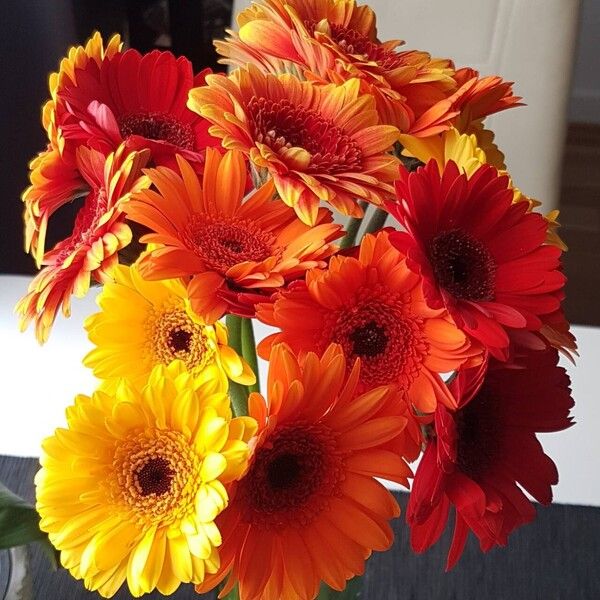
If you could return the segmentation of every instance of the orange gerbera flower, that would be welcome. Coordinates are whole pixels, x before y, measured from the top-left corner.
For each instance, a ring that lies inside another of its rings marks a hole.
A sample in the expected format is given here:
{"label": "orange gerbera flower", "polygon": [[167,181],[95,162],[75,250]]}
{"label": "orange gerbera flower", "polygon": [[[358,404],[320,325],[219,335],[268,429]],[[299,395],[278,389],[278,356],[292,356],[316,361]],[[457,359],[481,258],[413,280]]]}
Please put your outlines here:
{"label": "orange gerbera flower", "polygon": [[181,175],[165,167],[148,170],[147,175],[158,191],[144,190],[134,196],[125,208],[129,218],[149,228],[153,232],[142,237],[142,241],[161,245],[141,258],[140,271],[145,279],[163,279],[191,276],[188,291],[192,309],[208,323],[212,323],[228,312],[253,317],[255,302],[267,299],[277,287],[302,276],[306,270],[324,265],[324,260],[337,250],[331,242],[342,235],[341,227],[333,223],[330,210],[319,208],[312,228],[300,223],[292,209],[275,199],[272,180],[254,192],[244,201],[247,173],[242,153],[230,151],[223,156],[216,150],[208,148],[202,185],[196,173],[185,159],[177,157]]}
{"label": "orange gerbera flower", "polygon": [[381,43],[377,38],[375,14],[369,6],[358,6],[354,0],[262,0],[240,14],[238,20],[240,27],[239,34],[229,30],[227,40],[215,42],[218,51],[226,58],[223,62],[238,65],[253,64],[267,72],[281,72],[293,67],[307,78],[315,78],[321,81],[339,83],[353,77],[361,78],[364,91],[375,96],[381,123],[397,126],[402,132],[412,132],[413,128],[431,135],[445,126],[441,124],[453,115],[449,113],[432,115],[427,109],[457,90],[452,61],[445,59],[432,59],[428,53],[413,50],[398,52],[397,47],[404,43],[398,39]]}
{"label": "orange gerbera flower", "polygon": [[82,146],[76,152],[76,164],[90,190],[76,218],[73,232],[44,255],[41,262],[45,266],[29,285],[28,293],[17,303],[16,311],[20,316],[20,326],[23,331],[33,319],[36,324],[36,338],[42,343],[46,341],[60,307],[65,317],[70,315],[70,296],[82,297],[88,292],[91,277],[100,282],[110,278],[110,270],[118,261],[117,253],[131,242],[132,232],[125,223],[121,203],[129,193],[147,185],[141,177],[141,170],[148,158],[148,152],[128,153],[124,145],[107,157],[96,151]]}
{"label": "orange gerbera flower", "polygon": [[403,255],[390,244],[387,232],[383,231],[376,236],[368,235],[363,239],[357,258],[336,255],[331,259],[327,270],[313,270],[306,274],[306,281],[292,286],[272,304],[262,304],[257,307],[257,318],[282,330],[264,339],[257,349],[264,359],[274,343],[285,342],[296,352],[321,351],[333,341],[341,345],[348,359],[360,358],[362,362],[360,382],[363,390],[379,385],[395,385],[398,391],[422,412],[432,412],[439,401],[453,408],[454,402],[439,374],[452,371],[466,364],[475,364],[481,360],[481,347],[470,344],[465,334],[460,331],[446,309],[431,309],[425,303],[420,277],[409,270]]}
{"label": "orange gerbera flower", "polygon": [[228,576],[223,595],[239,583],[240,600],[312,600],[317,594],[321,580],[341,591],[349,578],[363,573],[365,560],[374,550],[383,551],[390,547],[394,536],[387,521],[399,515],[400,509],[393,496],[375,477],[390,479],[406,485],[410,470],[401,456],[414,453],[415,443],[406,433],[408,406],[397,400],[389,387],[381,387],[360,395],[357,385],[361,368],[357,360],[348,371],[343,351],[336,345],[330,346],[321,357],[311,352],[300,362],[284,344],[273,348],[269,370],[268,401],[258,394],[250,395],[250,415],[258,421],[260,430],[250,468],[231,493],[231,504],[216,521],[224,539],[220,548],[221,566],[216,575],[208,575],[197,591],[206,591]]}
{"label": "orange gerbera flower", "polygon": [[290,75],[265,75],[250,64],[247,69],[238,69],[229,77],[211,75],[206,78],[208,85],[191,91],[189,106],[215,124],[209,131],[221,139],[225,148],[242,150],[257,167],[268,170],[283,201],[294,208],[303,222],[311,225],[316,222],[320,200],[325,200],[345,215],[362,216],[362,211],[355,200],[366,200],[379,206],[392,190],[390,183],[397,177],[397,159],[387,153],[396,139],[399,131],[394,127],[379,124],[373,96],[360,93],[360,82],[355,78],[343,84],[318,86]]}

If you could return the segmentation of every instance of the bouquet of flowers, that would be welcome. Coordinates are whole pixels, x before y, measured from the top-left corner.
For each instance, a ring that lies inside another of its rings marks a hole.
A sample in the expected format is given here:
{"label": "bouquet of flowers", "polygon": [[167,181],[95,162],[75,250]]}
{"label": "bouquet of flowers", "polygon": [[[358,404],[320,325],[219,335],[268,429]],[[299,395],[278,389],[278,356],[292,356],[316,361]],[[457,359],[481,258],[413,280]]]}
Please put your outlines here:
{"label": "bouquet of flowers", "polygon": [[[41,269],[17,307],[23,329],[33,322],[38,341],[46,341],[59,310],[68,317],[72,296],[81,297],[97,282],[99,311],[84,322],[93,349],[82,360],[100,381],[96,392],[77,396],[66,412],[68,425],[44,440],[36,486],[39,529],[60,554],[60,564],[89,589],[111,598],[125,583],[136,598],[155,589],[168,596],[188,582],[200,593],[219,587],[221,597],[245,600],[312,600],[335,589],[354,599],[368,556],[393,546],[391,520],[400,516],[399,504],[382,480],[412,489],[405,517],[414,551],[423,552],[438,540],[453,512],[454,532],[446,568],[458,562],[470,531],[478,538],[482,551],[507,543],[508,534],[536,517],[532,500],[548,505],[559,474],[535,434],[569,428],[572,403],[566,370],[558,366],[559,351],[572,358],[577,349],[561,308],[564,286],[556,213],[540,214],[539,203],[515,187],[484,118],[520,104],[510,83],[401,46],[402,42],[378,40],[374,10],[353,0],[258,0],[236,17],[240,28],[215,44],[230,74],[194,73],[190,61],[167,52],[124,49],[118,35],[106,42],[96,33],[85,45],[71,49],[49,81],[50,97],[41,114],[49,145],[31,162],[30,186],[23,194],[26,247]],[[71,235],[47,249],[46,233],[56,209],[77,199],[80,206]],[[253,319],[270,326],[270,334],[255,342]],[[260,386],[257,355],[268,361],[268,379]],[[333,215],[349,216],[344,228]]]}

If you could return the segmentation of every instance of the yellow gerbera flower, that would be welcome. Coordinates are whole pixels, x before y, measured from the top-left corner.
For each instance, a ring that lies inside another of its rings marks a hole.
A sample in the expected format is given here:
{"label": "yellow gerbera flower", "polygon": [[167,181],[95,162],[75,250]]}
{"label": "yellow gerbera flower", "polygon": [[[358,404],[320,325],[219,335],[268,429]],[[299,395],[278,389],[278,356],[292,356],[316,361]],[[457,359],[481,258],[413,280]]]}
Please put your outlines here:
{"label": "yellow gerbera flower", "polygon": [[153,367],[159,364],[167,365],[175,359],[182,360],[190,372],[196,377],[205,372],[205,377],[227,377],[244,385],[255,384],[256,378],[250,367],[228,344],[227,328],[219,322],[209,326],[203,324],[191,309],[185,285],[178,279],[155,281],[147,281],[142,278],[136,264],[130,267],[120,265],[113,271],[114,281],[106,283],[97,301],[102,311],[87,318],[85,325],[89,338],[96,346],[84,359],[84,364],[93,370],[96,377],[105,380],[102,389],[109,390],[114,389],[119,377],[127,377],[138,388],[143,385]]}
{"label": "yellow gerbera flower", "polygon": [[[424,163],[434,158],[442,174],[447,163],[452,161],[470,178],[483,164],[491,164],[503,174],[510,176],[504,163],[504,155],[493,142],[493,133],[481,127],[478,133],[461,133],[457,128],[452,128],[438,135],[425,138],[419,138],[409,135],[400,134],[399,139],[404,148],[403,155],[414,158]],[[566,252],[567,248],[557,231],[560,226],[557,220],[559,214],[559,210],[554,210],[545,215],[547,226],[547,242]],[[511,180],[514,202],[528,201],[530,211],[542,205],[539,201],[526,195]]]}
{"label": "yellow gerbera flower", "polygon": [[97,590],[103,597],[112,597],[126,580],[133,595],[138,597],[156,588],[163,594],[172,594],[182,582],[202,583],[207,573],[215,573],[219,566],[218,548],[222,537],[213,519],[229,504],[225,484],[239,477],[247,469],[248,441],[256,432],[256,422],[249,417],[233,418],[226,387],[220,379],[197,379],[187,371],[182,361],[175,361],[167,367],[160,365],[154,368],[142,391],[123,379],[113,395],[98,390],[90,397],[79,395],[67,410],[68,429],[59,429],[43,442],[42,468],[36,476],[37,509],[41,517],[40,526],[61,554],[61,563],[90,590]]}

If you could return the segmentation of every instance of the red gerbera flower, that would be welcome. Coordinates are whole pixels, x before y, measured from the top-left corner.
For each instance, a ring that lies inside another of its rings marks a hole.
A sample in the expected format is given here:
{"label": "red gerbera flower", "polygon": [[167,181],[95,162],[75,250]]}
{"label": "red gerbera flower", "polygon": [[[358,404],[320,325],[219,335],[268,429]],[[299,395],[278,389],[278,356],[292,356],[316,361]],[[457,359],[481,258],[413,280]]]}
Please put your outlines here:
{"label": "red gerbera flower", "polygon": [[202,151],[208,146],[219,145],[219,141],[208,134],[208,122],[186,107],[188,92],[193,88],[203,84],[209,68],[194,76],[191,62],[184,57],[175,58],[170,52],[153,51],[143,56],[133,48],[106,58],[102,62],[88,61],[83,69],[75,69],[75,81],[65,78],[57,93],[56,120],[63,133],[66,143],[85,143],[107,154],[125,140],[132,149],[150,148],[154,164],[175,165],[174,155],[178,153],[190,161],[199,162],[203,159]]}
{"label": "red gerbera flower", "polygon": [[527,203],[513,203],[513,193],[508,176],[501,176],[495,168],[484,164],[469,178],[451,160],[440,175],[436,161],[430,161],[427,166],[411,174],[402,167],[396,186],[399,204],[388,204],[389,210],[408,231],[391,233],[390,239],[395,246],[407,255],[407,266],[425,278],[424,290],[428,303],[433,307],[446,306],[460,327],[473,337],[481,341],[495,357],[506,360],[508,354],[509,340],[507,328],[537,331],[542,327],[540,316],[559,310],[565,278],[559,269],[560,248],[544,244],[548,225],[542,215],[528,211]]}
{"label": "red gerbera flower", "polygon": [[445,528],[451,505],[455,507],[456,515],[454,535],[448,558],[447,569],[453,568],[462,553],[469,529],[475,533],[484,552],[496,545],[506,545],[508,536],[513,530],[535,518],[535,509],[521,488],[545,506],[553,500],[551,486],[558,482],[558,473],[554,463],[543,451],[535,433],[561,431],[573,425],[569,412],[574,403],[570,395],[569,379],[564,369],[557,366],[558,354],[554,349],[540,352],[528,352],[516,366],[491,360],[487,374],[481,369],[462,370],[450,386],[457,399],[458,412],[452,413],[439,403],[435,416],[435,428],[416,473],[407,511],[407,521],[411,528],[411,545],[416,552],[423,552],[437,541]]}

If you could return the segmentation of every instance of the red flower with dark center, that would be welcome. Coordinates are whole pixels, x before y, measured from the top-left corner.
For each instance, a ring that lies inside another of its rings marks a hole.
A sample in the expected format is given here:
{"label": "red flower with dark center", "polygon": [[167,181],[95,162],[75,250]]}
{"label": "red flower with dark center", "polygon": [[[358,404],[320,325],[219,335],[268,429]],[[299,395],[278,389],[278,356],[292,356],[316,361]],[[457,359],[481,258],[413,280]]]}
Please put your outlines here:
{"label": "red flower with dark center", "polygon": [[489,165],[480,166],[470,177],[460,171],[454,162],[449,161],[441,175],[434,160],[411,174],[402,166],[396,187],[399,202],[386,205],[407,231],[391,233],[390,239],[395,246],[407,255],[407,265],[415,272],[423,275],[426,300],[433,307],[446,306],[460,327],[472,337],[482,342],[495,357],[505,360],[508,356],[511,329],[540,331],[543,316],[559,310],[565,279],[560,270],[561,249],[545,244],[548,224],[542,215],[529,211],[525,203],[513,203],[513,192],[508,178]]}
{"label": "red flower with dark center", "polygon": [[183,57],[176,58],[169,52],[153,51],[145,55],[130,49],[110,56],[101,61],[88,61],[82,68],[74,68],[74,79],[64,78],[57,89],[56,120],[64,135],[67,153],[74,146],[85,143],[106,153],[110,152],[124,140],[133,149],[147,148],[151,150],[153,164],[175,165],[175,152],[200,166],[206,146],[218,146],[219,142],[208,134],[208,123],[186,107],[188,93],[194,86],[203,85],[208,69],[194,76],[190,61]]}
{"label": "red flower with dark center", "polygon": [[535,518],[535,509],[521,488],[543,504],[549,504],[552,499],[551,486],[558,482],[558,473],[552,460],[545,455],[535,433],[565,430],[573,424],[569,412],[573,405],[568,378],[564,369],[557,366],[558,354],[552,349],[539,352],[529,352],[520,358],[518,364],[509,365],[491,360],[487,372],[480,368],[460,371],[450,387],[457,400],[458,410],[453,413],[440,404],[435,415],[435,426],[416,474],[407,510],[407,521],[411,528],[411,545],[416,552],[423,552],[438,540],[445,528],[451,506],[455,507],[456,515],[454,536],[448,557],[447,570],[454,566],[462,553],[469,529],[477,535],[482,550],[487,551],[496,545],[506,545],[508,536],[513,530]]}

